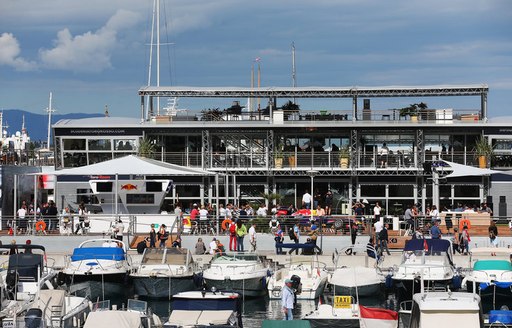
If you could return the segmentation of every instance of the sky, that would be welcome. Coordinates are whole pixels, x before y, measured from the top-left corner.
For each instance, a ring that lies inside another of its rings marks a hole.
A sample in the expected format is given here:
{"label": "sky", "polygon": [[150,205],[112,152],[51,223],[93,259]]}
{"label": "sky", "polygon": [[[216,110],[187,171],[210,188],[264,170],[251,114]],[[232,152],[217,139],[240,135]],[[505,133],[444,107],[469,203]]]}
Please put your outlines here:
{"label": "sky", "polygon": [[[512,95],[512,0],[389,0],[257,0],[161,0],[161,42],[166,44],[161,51],[161,86],[226,86],[249,87],[251,82],[251,68],[258,65],[254,59],[259,58],[262,87],[291,87],[291,43],[296,47],[296,81],[298,86],[409,86],[487,84],[489,88],[488,109],[490,117],[507,116]],[[0,109],[20,109],[43,114],[48,106],[49,92],[53,93],[53,107],[60,113],[103,113],[106,104],[111,116],[127,116],[136,117],[140,115],[138,89],[148,83],[153,0],[0,0]],[[425,100],[430,108],[479,109],[479,97],[449,97]],[[180,107],[199,110],[214,107],[229,107],[232,100],[180,99]],[[372,100],[372,109],[401,108],[416,100],[406,98]],[[318,109],[323,106],[350,110],[350,103],[337,100],[328,104],[305,102],[306,109]]]}

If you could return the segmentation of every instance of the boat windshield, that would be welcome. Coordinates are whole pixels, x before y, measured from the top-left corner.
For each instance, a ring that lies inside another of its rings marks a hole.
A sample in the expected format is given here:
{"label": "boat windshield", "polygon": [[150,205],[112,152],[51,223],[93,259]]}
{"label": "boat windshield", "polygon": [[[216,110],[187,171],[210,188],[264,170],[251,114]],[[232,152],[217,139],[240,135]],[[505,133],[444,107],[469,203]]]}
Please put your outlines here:
{"label": "boat windshield", "polygon": [[146,265],[151,264],[159,264],[180,265],[187,264],[187,261],[191,261],[191,257],[187,249],[181,248],[146,248],[141,263]]}
{"label": "boat windshield", "polygon": [[216,256],[214,260],[215,262],[228,261],[242,261],[255,262],[259,262],[259,258],[256,254],[248,253],[230,253],[226,254],[216,254]]}
{"label": "boat windshield", "polygon": [[416,265],[435,264],[444,265],[448,266],[452,264],[451,263],[448,252],[443,251],[435,252],[431,252],[420,250],[413,251],[404,251],[402,255],[402,264],[413,265],[418,264]]}

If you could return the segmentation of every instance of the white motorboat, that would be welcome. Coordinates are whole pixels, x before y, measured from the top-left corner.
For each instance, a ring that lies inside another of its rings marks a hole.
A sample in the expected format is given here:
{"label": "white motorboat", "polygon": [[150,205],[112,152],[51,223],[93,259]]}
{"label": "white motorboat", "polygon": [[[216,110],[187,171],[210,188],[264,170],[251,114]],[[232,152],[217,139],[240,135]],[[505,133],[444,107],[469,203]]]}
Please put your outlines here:
{"label": "white motorboat", "polygon": [[92,299],[100,298],[105,300],[105,295],[112,297],[125,295],[127,281],[131,268],[131,262],[129,257],[126,253],[127,249],[125,244],[120,241],[108,239],[93,239],[82,242],[78,247],[74,249],[71,256],[66,257],[65,265],[59,277],[59,283],[65,283],[71,293],[83,296],[88,296]]}
{"label": "white motorboat", "polygon": [[316,310],[302,317],[302,319],[309,321],[314,328],[321,327],[330,327],[357,328],[362,327],[371,328],[375,327],[390,328],[398,328],[398,313],[394,311],[383,309],[366,307],[353,302],[352,296],[336,296],[334,300],[334,305],[324,304],[320,304]]}
{"label": "white motorboat", "polygon": [[270,299],[280,299],[283,286],[286,279],[290,279],[294,280],[298,276],[300,285],[296,290],[296,296],[298,300],[302,299],[306,300],[315,299],[322,295],[328,278],[328,272],[324,263],[320,263],[317,256],[313,256],[310,261],[305,260],[305,261],[292,262],[285,267],[278,270],[270,277],[268,278],[267,283],[268,294]]}
{"label": "white motorboat", "polygon": [[477,328],[484,327],[482,311],[480,302],[480,298],[476,293],[453,292],[448,291],[446,292],[421,292],[413,295],[412,300],[401,303],[399,314],[401,324],[405,328],[418,328],[445,327],[456,323],[457,326],[468,328]]}
{"label": "white motorboat", "polygon": [[406,243],[403,251],[401,263],[398,267],[393,267],[392,279],[398,290],[400,299],[410,299],[413,294],[419,292],[421,289],[420,279],[428,290],[446,290],[456,275],[456,271],[452,259],[452,245],[449,240],[439,239],[412,239]]}
{"label": "white motorboat", "polygon": [[371,249],[362,249],[357,253],[362,255],[364,258],[365,264],[351,267],[338,267],[340,257],[339,253],[335,259],[335,270],[329,277],[328,282],[334,289],[334,293],[337,295],[350,295],[355,296],[357,292],[359,297],[365,297],[377,295],[382,292],[384,281],[384,277],[378,272],[377,260],[368,256],[368,252],[376,252],[372,246]]}
{"label": "white motorboat", "polygon": [[39,245],[14,244],[0,246],[0,249],[6,249],[10,253],[8,263],[1,266],[8,269],[0,272],[0,287],[2,291],[2,296],[8,300],[23,301],[27,300],[32,301],[39,290],[44,289],[53,288],[57,274],[57,271],[47,265],[47,258],[45,248]]}
{"label": "white motorboat", "polygon": [[229,253],[227,254],[217,254],[210,264],[209,268],[203,271],[203,278],[207,289],[214,287],[218,290],[236,292],[242,295],[254,297],[265,295],[267,293],[266,280],[269,271],[264,265],[259,257],[254,253]]}
{"label": "white motorboat", "polygon": [[83,328],[113,327],[120,328],[158,328],[163,327],[159,317],[152,313],[151,309],[148,309],[147,302],[139,300],[128,299],[127,308],[118,310],[115,306],[110,307],[110,301],[103,301],[96,303],[92,306],[93,310],[88,316]]}
{"label": "white motorboat", "polygon": [[46,327],[79,327],[84,321],[89,309],[89,300],[85,298],[66,295],[66,291],[53,289],[57,272],[46,265],[45,247],[37,245],[9,245],[2,248],[10,248],[10,253],[7,270],[0,272],[1,298],[0,320],[3,327],[31,326],[38,327],[42,324]]}
{"label": "white motorboat", "polygon": [[191,291],[200,287],[200,276],[196,274],[197,268],[189,250],[181,248],[146,248],[140,264],[130,275],[134,285],[135,293],[140,296],[154,298],[170,298],[175,294],[186,291]]}
{"label": "white motorboat", "polygon": [[471,293],[476,286],[476,291],[482,296],[497,296],[512,297],[512,265],[509,258],[512,254],[512,249],[508,248],[495,248],[483,247],[481,248],[475,248],[470,251],[470,256],[469,260],[470,270],[465,276],[462,282],[462,287],[464,287]]}
{"label": "white motorboat", "polygon": [[163,327],[193,327],[197,326],[220,327],[242,327],[241,306],[242,301],[239,294],[231,292],[217,292],[195,291],[185,292],[173,296],[173,309],[168,320]]}

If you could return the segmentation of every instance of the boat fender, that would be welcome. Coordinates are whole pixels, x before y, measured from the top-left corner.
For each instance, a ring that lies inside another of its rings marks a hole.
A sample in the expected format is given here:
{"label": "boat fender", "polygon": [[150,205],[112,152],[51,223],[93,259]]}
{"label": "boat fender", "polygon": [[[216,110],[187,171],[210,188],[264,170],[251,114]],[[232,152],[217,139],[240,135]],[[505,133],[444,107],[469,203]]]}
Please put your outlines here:
{"label": "boat fender", "polygon": [[391,289],[393,286],[393,282],[392,275],[390,274],[388,274],[385,279],[385,285],[387,289]]}
{"label": "boat fender", "polygon": [[197,287],[201,287],[203,284],[203,276],[202,272],[198,272],[193,274],[193,281],[195,286]]}
{"label": "boat fender", "polygon": [[52,281],[46,280],[44,283],[49,290],[53,290],[54,288],[54,287],[51,282]]}
{"label": "boat fender", "polygon": [[452,279],[452,288],[456,290],[461,288],[462,283],[461,276],[457,275],[454,275]]}

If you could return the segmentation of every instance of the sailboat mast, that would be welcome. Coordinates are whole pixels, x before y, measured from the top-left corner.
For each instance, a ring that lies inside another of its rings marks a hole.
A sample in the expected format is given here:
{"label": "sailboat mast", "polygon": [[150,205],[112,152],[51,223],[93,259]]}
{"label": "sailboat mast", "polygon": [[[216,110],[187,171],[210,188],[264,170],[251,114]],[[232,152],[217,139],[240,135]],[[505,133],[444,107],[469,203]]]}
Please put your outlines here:
{"label": "sailboat mast", "polygon": [[[153,47],[154,37],[155,17],[155,13],[157,4],[157,0],[154,0],[153,3],[152,19],[151,26],[150,47],[149,58],[148,77],[148,81],[147,86],[149,87],[151,84],[152,69],[153,57]],[[151,97],[147,96],[146,101],[146,120],[150,120],[150,103],[149,105],[150,98]]]}
{"label": "sailboat mast", "polygon": [[[157,87],[161,86],[160,85],[160,0],[157,0],[156,15],[157,24],[156,22],[157,29]],[[157,115],[160,115],[160,97],[157,97]]]}
{"label": "sailboat mast", "polygon": [[48,112],[48,121],[47,140],[47,144],[48,150],[50,150],[50,146],[51,128],[51,120],[52,112],[54,112],[54,110],[52,108],[52,92],[50,92],[49,97],[49,104],[47,112]]}
{"label": "sailboat mast", "polygon": [[295,88],[297,86],[296,79],[296,74],[295,57],[295,46],[293,41],[292,44],[292,86]]}

